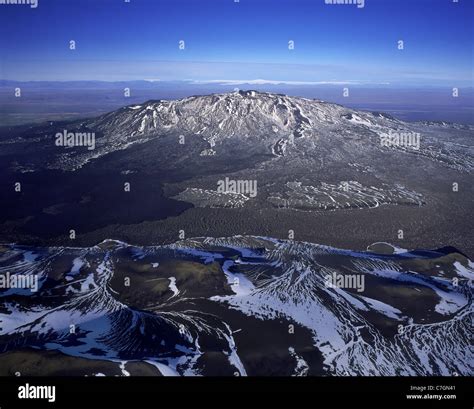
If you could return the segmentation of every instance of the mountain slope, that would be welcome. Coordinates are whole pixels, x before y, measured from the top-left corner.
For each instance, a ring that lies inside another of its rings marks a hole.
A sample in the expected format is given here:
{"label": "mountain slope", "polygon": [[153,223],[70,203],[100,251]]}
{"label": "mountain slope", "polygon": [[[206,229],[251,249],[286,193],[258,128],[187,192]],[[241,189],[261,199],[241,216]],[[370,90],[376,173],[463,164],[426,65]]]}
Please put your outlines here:
{"label": "mountain slope", "polygon": [[470,346],[473,310],[472,295],[473,263],[457,252],[404,252],[383,244],[376,245],[386,253],[354,252],[311,244],[250,236],[220,239],[192,239],[161,247],[134,247],[121,242],[107,241],[92,248],[29,248],[21,246],[3,246],[0,272],[38,274],[41,282],[38,293],[29,294],[29,290],[12,289],[0,292],[0,344],[4,353],[27,347],[43,350],[55,350],[77,357],[115,362],[120,365],[133,361],[151,363],[164,375],[441,375],[472,375],[474,358]]}
{"label": "mountain slope", "polygon": [[[262,152],[276,156],[291,155],[297,158],[310,152],[314,159],[323,158],[338,161],[357,157],[350,153],[357,146],[359,159],[369,152],[388,150],[380,145],[380,137],[391,132],[423,132],[423,141],[418,151],[401,146],[398,151],[420,155],[441,162],[450,167],[471,171],[473,166],[472,149],[467,152],[459,144],[436,141],[432,136],[433,130],[456,131],[460,134],[473,131],[473,127],[442,123],[426,123],[412,124],[397,120],[386,114],[357,111],[338,105],[317,100],[253,91],[240,91],[231,93],[188,97],[180,100],[165,100],[149,101],[139,105],[128,106],[90,120],[61,123],[51,123],[47,126],[32,128],[29,141],[36,141],[31,135],[38,133],[36,142],[42,142],[42,149],[48,149],[47,141],[54,142],[53,133],[65,129],[69,132],[95,132],[97,138],[95,150],[72,148],[65,153],[60,150],[55,152],[56,159],[50,158],[49,167],[73,170],[82,166],[90,160],[135,144],[171,135],[176,138],[183,136],[199,140],[202,144],[202,154],[209,150],[215,154],[226,154],[218,148],[223,147],[229,142],[262,148]],[[22,142],[17,137],[3,143]]]}
{"label": "mountain slope", "polygon": [[[471,182],[474,159],[474,127],[455,124],[427,122],[415,123],[403,122],[383,113],[358,111],[322,101],[254,91],[240,91],[231,93],[195,96],[173,101],[153,101],[131,106],[94,118],[70,122],[52,122],[39,126],[11,128],[5,138],[0,135],[0,184],[6,193],[4,211],[0,216],[0,231],[7,241],[70,245],[68,234],[74,223],[82,245],[90,246],[105,239],[115,238],[143,244],[170,242],[176,239],[175,232],[184,229],[190,236],[248,234],[286,238],[292,230],[303,240],[362,250],[371,242],[405,240],[411,248],[455,246],[470,255],[473,249],[466,217],[472,207],[474,189]],[[55,146],[55,134],[66,132],[95,133],[95,148]],[[23,184],[21,195],[12,189],[16,181]],[[53,179],[55,189],[44,189]],[[393,143],[385,144],[388,136]]]}

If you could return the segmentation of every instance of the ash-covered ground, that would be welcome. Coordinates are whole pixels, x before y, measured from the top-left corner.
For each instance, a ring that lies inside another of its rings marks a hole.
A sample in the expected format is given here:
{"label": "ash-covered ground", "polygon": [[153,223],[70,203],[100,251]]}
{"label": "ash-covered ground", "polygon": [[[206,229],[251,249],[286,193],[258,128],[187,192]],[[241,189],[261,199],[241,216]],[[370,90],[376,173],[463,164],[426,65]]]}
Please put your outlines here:
{"label": "ash-covered ground", "polygon": [[[253,91],[238,92],[191,97],[174,101],[152,101],[123,108],[96,118],[78,121],[50,122],[39,125],[2,128],[0,141],[2,206],[0,232],[1,242],[89,246],[106,239],[117,239],[144,245],[172,242],[183,237],[212,236],[216,237],[249,234],[301,240],[351,249],[364,249],[375,241],[387,241],[409,249],[452,246],[467,254],[473,253],[471,212],[474,195],[472,184],[474,130],[472,126],[438,122],[403,122],[385,114],[357,111],[321,101]],[[95,134],[94,149],[83,146],[56,146],[56,134]]]}

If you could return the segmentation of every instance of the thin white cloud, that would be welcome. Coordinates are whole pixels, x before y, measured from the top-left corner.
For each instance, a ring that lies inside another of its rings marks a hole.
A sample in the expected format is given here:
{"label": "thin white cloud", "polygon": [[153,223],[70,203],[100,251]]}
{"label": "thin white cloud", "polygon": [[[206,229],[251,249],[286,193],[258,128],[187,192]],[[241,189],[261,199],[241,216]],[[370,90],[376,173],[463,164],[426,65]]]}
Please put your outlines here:
{"label": "thin white cloud", "polygon": [[245,84],[252,85],[362,85],[366,84],[389,85],[389,82],[381,82],[377,83],[369,81],[350,80],[342,81],[296,81],[276,80],[255,79],[251,80],[191,80],[192,83],[197,84],[208,84],[231,85],[241,85]]}

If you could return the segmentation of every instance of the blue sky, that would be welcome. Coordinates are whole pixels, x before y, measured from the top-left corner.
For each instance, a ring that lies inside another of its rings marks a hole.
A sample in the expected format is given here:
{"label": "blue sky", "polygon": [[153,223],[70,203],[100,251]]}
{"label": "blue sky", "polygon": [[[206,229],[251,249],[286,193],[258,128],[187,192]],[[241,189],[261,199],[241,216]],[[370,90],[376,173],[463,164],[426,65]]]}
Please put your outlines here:
{"label": "blue sky", "polygon": [[[410,86],[472,86],[474,0],[464,0],[454,3],[450,0],[366,0],[364,9],[353,5],[326,5],[324,0],[241,0],[237,3],[232,0],[131,0],[128,4],[123,0],[40,0],[35,10],[27,5],[0,5],[0,45],[1,55],[0,78],[14,80],[138,80],[143,79],[209,81],[223,80],[228,81],[256,80],[319,83]],[[404,40],[405,50],[397,50],[397,40]],[[76,51],[69,50],[69,40],[76,40]],[[295,41],[295,50],[288,50],[289,40]],[[179,50],[179,40],[185,40],[185,50]]]}

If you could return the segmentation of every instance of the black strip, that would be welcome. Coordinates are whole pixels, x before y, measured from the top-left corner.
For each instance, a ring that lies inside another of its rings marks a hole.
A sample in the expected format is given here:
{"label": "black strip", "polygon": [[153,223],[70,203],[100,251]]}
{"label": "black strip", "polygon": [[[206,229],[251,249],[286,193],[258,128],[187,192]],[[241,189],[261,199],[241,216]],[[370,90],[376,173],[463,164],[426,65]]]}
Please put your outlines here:
{"label": "black strip", "polygon": [[[418,377],[400,378],[361,377],[287,378],[283,377],[267,378],[209,378],[119,377],[89,378],[49,378],[5,377],[0,379],[0,409],[25,408],[39,409],[44,408],[93,409],[97,408],[164,409],[173,408],[186,409],[195,408],[218,409],[269,408],[273,409],[326,408],[394,408],[398,409],[421,408],[449,408],[470,409],[474,408],[473,379],[468,377],[445,378],[441,377],[423,378]],[[18,387],[26,384],[33,385],[56,385],[56,401],[50,404],[46,400],[18,399]],[[435,395],[456,395],[456,400],[407,399],[406,394],[428,394]],[[411,386],[431,388],[424,391],[410,390]],[[454,390],[446,389],[454,386]]]}

